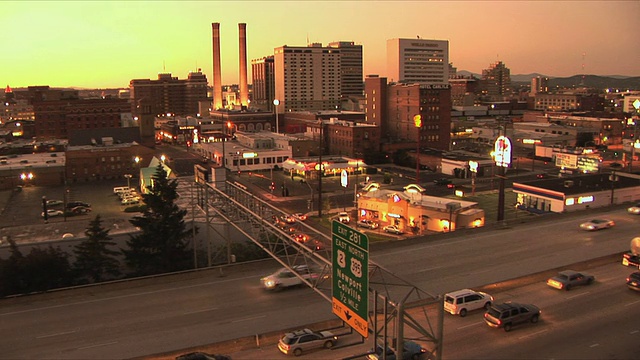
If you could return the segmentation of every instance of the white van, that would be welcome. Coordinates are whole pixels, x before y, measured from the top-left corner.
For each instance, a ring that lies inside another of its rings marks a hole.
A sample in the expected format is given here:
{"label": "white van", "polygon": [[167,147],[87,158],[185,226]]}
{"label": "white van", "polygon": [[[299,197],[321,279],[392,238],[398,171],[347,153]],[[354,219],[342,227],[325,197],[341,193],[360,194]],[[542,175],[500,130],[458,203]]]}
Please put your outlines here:
{"label": "white van", "polygon": [[113,189],[113,193],[115,194],[119,194],[123,192],[125,192],[133,190],[132,188],[128,187],[114,187]]}
{"label": "white van", "polygon": [[491,305],[494,299],[492,296],[484,292],[474,291],[470,289],[464,289],[452,292],[445,294],[444,305],[444,310],[455,316],[457,314],[462,317],[466,316],[467,312],[481,308],[488,309]]}

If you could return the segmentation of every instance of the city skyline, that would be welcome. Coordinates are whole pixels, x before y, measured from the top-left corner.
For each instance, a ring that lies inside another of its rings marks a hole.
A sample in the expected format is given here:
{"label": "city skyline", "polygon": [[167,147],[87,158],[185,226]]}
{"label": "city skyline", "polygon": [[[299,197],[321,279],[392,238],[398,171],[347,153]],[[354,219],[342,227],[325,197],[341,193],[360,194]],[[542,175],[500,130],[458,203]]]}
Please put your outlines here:
{"label": "city skyline", "polygon": [[238,23],[247,23],[247,61],[273,55],[273,49],[285,45],[296,46],[337,41],[351,41],[363,46],[364,75],[375,74],[386,77],[386,44],[388,39],[418,37],[425,39],[448,40],[450,49],[449,61],[458,69],[478,73],[500,60],[515,74],[538,73],[553,77],[566,77],[578,74],[640,76],[640,49],[631,45],[636,42],[633,24],[640,15],[640,2],[620,1],[601,2],[583,1],[550,2],[504,1],[234,1],[197,1],[191,2],[157,1],[122,2],[116,1],[62,2],[9,1],[3,3],[2,21],[6,34],[0,64],[0,82],[15,88],[38,85],[85,88],[127,88],[131,79],[156,79],[158,73],[169,72],[181,79],[200,68],[212,84],[212,56],[211,23],[220,22],[222,84],[238,84],[239,69]]}

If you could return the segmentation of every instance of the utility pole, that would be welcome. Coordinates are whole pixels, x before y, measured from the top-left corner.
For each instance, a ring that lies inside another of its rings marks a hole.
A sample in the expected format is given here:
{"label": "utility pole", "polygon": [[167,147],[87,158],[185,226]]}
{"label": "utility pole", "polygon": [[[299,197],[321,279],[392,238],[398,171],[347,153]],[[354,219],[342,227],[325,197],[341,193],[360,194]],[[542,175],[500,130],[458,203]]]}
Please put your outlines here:
{"label": "utility pole", "polygon": [[320,135],[319,158],[319,164],[318,169],[319,173],[318,186],[318,217],[321,218],[322,216],[322,180],[324,171],[322,162],[323,144],[323,120],[320,120]]}

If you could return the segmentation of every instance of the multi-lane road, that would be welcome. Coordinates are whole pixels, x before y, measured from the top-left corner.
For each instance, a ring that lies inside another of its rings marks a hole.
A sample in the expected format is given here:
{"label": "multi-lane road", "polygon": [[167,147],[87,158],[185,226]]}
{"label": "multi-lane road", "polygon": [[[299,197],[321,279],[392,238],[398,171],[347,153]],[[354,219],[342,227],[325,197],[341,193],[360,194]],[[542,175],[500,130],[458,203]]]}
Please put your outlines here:
{"label": "multi-lane road", "polygon": [[[259,278],[277,268],[276,262],[269,261],[211,270],[0,300],[0,358],[106,359],[135,357],[166,352],[293,327],[333,318],[329,303],[308,289],[303,288],[275,293],[266,292],[260,287]],[[438,294],[460,288],[480,286],[627,250],[630,239],[640,234],[640,221],[622,210],[611,210],[595,215],[572,214],[498,230],[482,229],[403,242],[396,247],[373,250],[370,256],[372,260],[429,293]],[[612,262],[611,267],[623,268],[617,273],[604,271],[593,291],[601,289],[603,294],[575,299],[592,311],[611,301],[606,295],[610,285],[615,291],[624,284],[623,276],[632,271]],[[603,331],[617,321],[640,316],[640,303],[622,302],[618,293],[618,306],[608,307],[604,316],[591,316],[594,331]],[[509,293],[500,296],[506,298],[512,296],[533,302],[570,296],[575,293],[560,294],[542,286],[516,296]],[[578,223],[595,216],[614,218],[617,224],[615,228],[597,232],[578,231]],[[564,324],[571,325],[574,320],[555,316],[547,318],[545,310],[544,323],[561,329]],[[607,335],[608,340],[620,347],[629,346],[629,337]],[[566,347],[575,346],[584,325],[579,325]],[[536,335],[546,342],[557,341],[554,331]],[[483,344],[484,354],[475,358],[495,358],[489,352],[493,345]],[[531,327],[513,334],[526,334],[552,327]],[[489,332],[499,344],[504,343],[504,334]],[[578,311],[578,305],[566,300],[566,310]],[[527,354],[537,357],[545,355],[532,347]],[[592,290],[586,289],[576,290],[575,295]]]}

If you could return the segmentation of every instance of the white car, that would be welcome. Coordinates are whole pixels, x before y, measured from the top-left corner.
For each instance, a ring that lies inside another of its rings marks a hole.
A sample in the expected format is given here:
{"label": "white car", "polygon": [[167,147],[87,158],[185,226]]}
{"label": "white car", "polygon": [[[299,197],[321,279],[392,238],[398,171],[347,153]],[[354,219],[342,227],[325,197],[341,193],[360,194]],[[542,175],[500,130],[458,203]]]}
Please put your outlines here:
{"label": "white car", "polygon": [[640,215],[640,203],[637,204],[628,208],[627,210],[629,214]]}
{"label": "white car", "polygon": [[122,205],[126,205],[137,204],[140,202],[140,198],[138,197],[126,197],[128,198],[124,198],[121,202]]}
{"label": "white car", "polygon": [[340,221],[342,223],[348,224],[350,221],[350,217],[347,212],[340,212],[338,215],[338,221]]}
{"label": "white car", "polygon": [[401,230],[400,230],[398,226],[394,225],[388,225],[383,228],[383,229],[385,232],[394,234],[399,235],[405,233]]}
{"label": "white car", "polygon": [[603,229],[607,229],[612,227],[615,226],[615,222],[613,220],[605,219],[593,219],[580,225],[580,228],[584,230],[591,231]]}
{"label": "white car", "polygon": [[63,204],[63,201],[59,200],[47,200],[46,203],[47,206],[54,206]]}
{"label": "white car", "polygon": [[[63,212],[59,210],[49,209],[47,211],[47,217],[54,217],[63,215]],[[44,211],[43,213],[42,211],[41,216],[44,217],[45,215]]]}
{"label": "white car", "polygon": [[494,299],[491,295],[483,292],[476,291],[469,289],[463,289],[445,294],[444,305],[444,310],[453,315],[459,315],[462,317],[466,316],[467,312],[479,309],[488,309],[491,305]]}
{"label": "white car", "polygon": [[[294,272],[286,268],[282,268],[272,274],[261,278],[261,282],[264,288],[268,290],[275,290],[289,287],[302,285],[303,283],[302,279],[297,276]],[[298,265],[291,268],[304,279],[307,280],[317,279],[319,275],[311,270],[307,265]]]}

